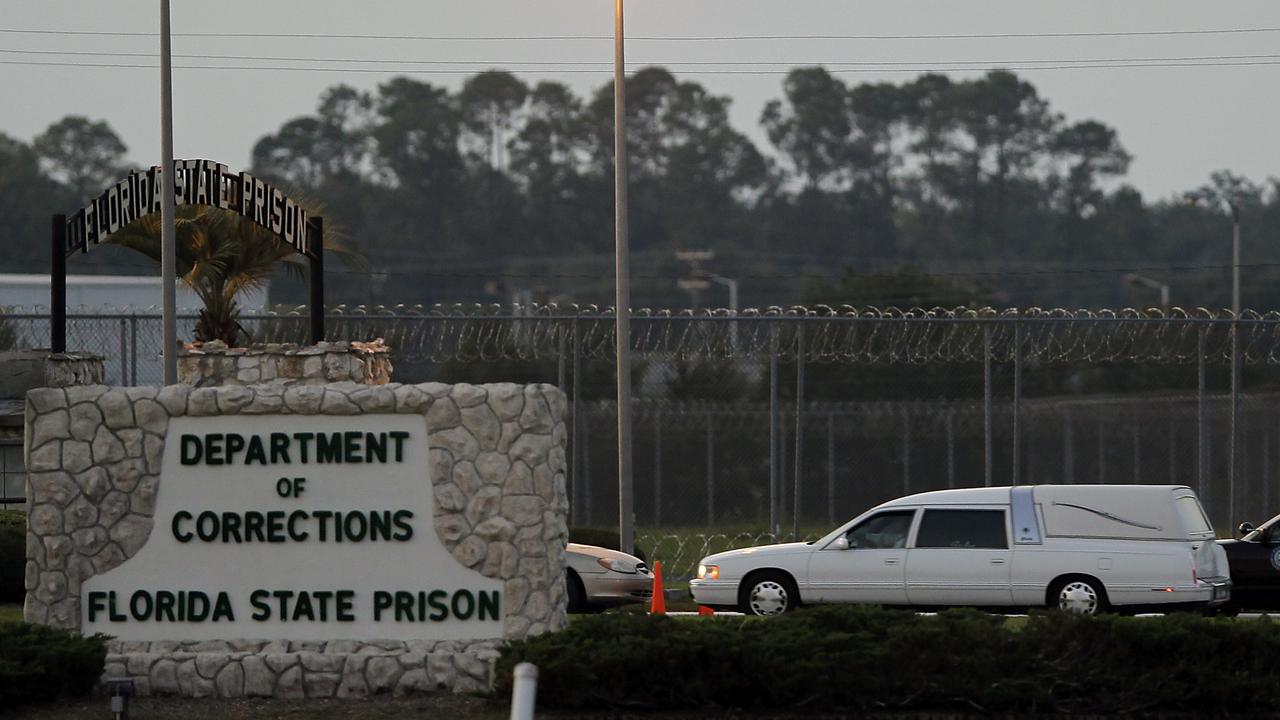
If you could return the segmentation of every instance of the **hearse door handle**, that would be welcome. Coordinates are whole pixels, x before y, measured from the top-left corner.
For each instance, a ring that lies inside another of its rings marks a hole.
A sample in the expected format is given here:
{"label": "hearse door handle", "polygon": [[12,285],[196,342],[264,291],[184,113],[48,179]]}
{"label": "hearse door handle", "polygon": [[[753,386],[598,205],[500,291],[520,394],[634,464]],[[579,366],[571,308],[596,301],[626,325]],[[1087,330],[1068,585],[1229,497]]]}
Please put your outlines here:
{"label": "hearse door handle", "polygon": [[1003,564],[1005,563],[1005,559],[1003,558],[993,558],[990,560],[991,564]]}
{"label": "hearse door handle", "polygon": [[883,562],[887,565],[895,565],[899,562],[899,558],[886,558]]}

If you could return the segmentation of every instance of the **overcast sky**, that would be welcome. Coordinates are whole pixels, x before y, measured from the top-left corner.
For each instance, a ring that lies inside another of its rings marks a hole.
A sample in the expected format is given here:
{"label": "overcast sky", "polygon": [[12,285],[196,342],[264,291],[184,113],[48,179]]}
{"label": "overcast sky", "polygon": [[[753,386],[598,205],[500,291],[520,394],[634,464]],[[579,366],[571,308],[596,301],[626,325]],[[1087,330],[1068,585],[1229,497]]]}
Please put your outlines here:
{"label": "overcast sky", "polygon": [[[640,37],[767,35],[909,35],[1100,32],[1280,28],[1280,1],[1256,0],[1209,3],[1202,0],[1127,0],[866,2],[859,0],[630,0],[627,14],[628,66],[703,61],[773,63],[769,65],[687,66],[676,73],[734,99],[733,123],[766,148],[757,120],[764,102],[780,95],[781,74],[699,74],[698,69],[783,71],[792,65],[869,62],[964,62],[1024,69],[1028,62],[1113,59],[1129,65],[1138,59],[1248,55],[1252,58],[1195,61],[1254,65],[1018,70],[1069,120],[1096,118],[1116,127],[1134,159],[1128,180],[1153,199],[1198,186],[1215,169],[1228,168],[1258,180],[1280,173],[1280,144],[1274,141],[1280,96],[1280,32],[1087,37],[664,41]],[[599,72],[526,72],[508,65],[526,80],[561,79],[583,94],[609,80],[613,4],[607,0],[363,0],[227,0],[196,2],[173,2],[174,33],[219,33],[408,35],[465,38],[481,36],[603,36],[599,39],[479,41],[316,38],[174,37],[174,55],[219,55],[306,58],[282,63],[254,60],[175,58],[175,66],[212,65],[375,68],[376,72],[175,69],[175,154],[246,167],[254,141],[293,117],[312,112],[322,89],[340,82],[371,90],[401,69],[478,70],[514,62],[601,63],[560,67]],[[157,1],[0,0],[0,131],[28,142],[52,121],[72,113],[107,120],[128,144],[132,161],[144,166],[159,162],[158,70],[101,66],[105,64],[154,65],[158,49]],[[314,59],[467,62],[475,65],[321,63]],[[906,80],[914,73],[857,73],[843,74],[845,81]],[[416,79],[457,88],[465,74],[415,74]],[[67,35],[65,31],[137,32],[150,36]],[[142,53],[149,56],[56,55],[50,52]],[[62,68],[28,63],[89,63]]]}

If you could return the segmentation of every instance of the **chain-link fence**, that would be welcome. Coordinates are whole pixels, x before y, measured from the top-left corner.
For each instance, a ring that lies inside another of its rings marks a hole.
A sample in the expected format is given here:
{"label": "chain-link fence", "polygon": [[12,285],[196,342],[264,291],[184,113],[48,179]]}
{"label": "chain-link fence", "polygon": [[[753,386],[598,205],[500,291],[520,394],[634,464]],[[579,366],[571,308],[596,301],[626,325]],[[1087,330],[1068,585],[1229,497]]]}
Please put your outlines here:
{"label": "chain-link fence", "polygon": [[[821,307],[742,311],[636,311],[632,320],[635,506],[638,537],[650,545],[731,542],[737,537],[813,535],[889,497],[938,488],[1025,483],[1179,483],[1197,488],[1219,529],[1274,514],[1280,458],[1280,382],[1280,313],[1216,313],[1207,311],[915,310],[907,311]],[[396,381],[548,381],[566,389],[571,407],[569,484],[573,524],[616,527],[618,513],[612,308],[574,307],[333,307],[326,318],[329,339],[385,339],[392,348]],[[108,383],[155,384],[161,378],[159,313],[94,311],[68,314],[68,347],[106,356]],[[246,312],[240,322],[258,342],[302,342],[308,333],[305,312]],[[48,315],[38,312],[6,311],[0,338],[17,348],[48,345]],[[179,316],[179,336],[191,336],[193,312]]]}

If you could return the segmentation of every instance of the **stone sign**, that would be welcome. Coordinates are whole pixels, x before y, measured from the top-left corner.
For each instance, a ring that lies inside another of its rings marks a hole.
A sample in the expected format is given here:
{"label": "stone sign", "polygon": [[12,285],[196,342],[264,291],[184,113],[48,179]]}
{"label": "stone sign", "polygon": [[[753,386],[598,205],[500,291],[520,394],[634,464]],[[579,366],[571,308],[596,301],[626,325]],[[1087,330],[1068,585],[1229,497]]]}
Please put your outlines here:
{"label": "stone sign", "polygon": [[203,696],[343,696],[442,688],[468,690],[488,687],[499,642],[564,626],[565,460],[564,395],[546,385],[271,385],[143,388],[74,387],[32,389],[27,401],[29,519],[26,617],[29,621],[113,635],[106,675],[134,677],[141,691]]}

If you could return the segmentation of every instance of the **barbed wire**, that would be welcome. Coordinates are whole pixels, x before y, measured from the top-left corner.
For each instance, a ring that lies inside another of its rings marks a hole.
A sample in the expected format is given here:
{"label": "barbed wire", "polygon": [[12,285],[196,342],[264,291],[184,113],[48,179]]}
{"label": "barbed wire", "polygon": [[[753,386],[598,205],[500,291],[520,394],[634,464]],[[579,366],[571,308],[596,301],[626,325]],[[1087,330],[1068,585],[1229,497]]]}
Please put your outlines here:
{"label": "barbed wire", "polygon": [[[806,362],[870,365],[922,365],[982,362],[987,353],[993,362],[1011,362],[1018,352],[1027,363],[1131,363],[1195,364],[1202,349],[1207,363],[1220,364],[1230,360],[1232,328],[1238,332],[1242,359],[1248,364],[1280,365],[1280,311],[1242,311],[1237,318],[1230,311],[1199,308],[1093,310],[1044,309],[850,307],[820,305],[744,309],[635,309],[632,316],[632,352],[636,357],[702,361],[776,358],[793,362],[802,352]],[[614,309],[608,306],[539,304],[519,305],[456,304],[452,305],[334,306],[327,309],[326,332],[331,340],[365,340],[382,336],[400,362],[556,361],[579,354],[584,361],[614,358]],[[305,343],[308,330],[305,305],[243,312],[239,320],[257,343]],[[47,343],[47,313],[13,307],[2,312],[18,347]],[[123,319],[158,324],[160,314],[152,309],[120,311],[83,308],[69,313],[69,325]]]}

